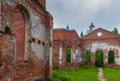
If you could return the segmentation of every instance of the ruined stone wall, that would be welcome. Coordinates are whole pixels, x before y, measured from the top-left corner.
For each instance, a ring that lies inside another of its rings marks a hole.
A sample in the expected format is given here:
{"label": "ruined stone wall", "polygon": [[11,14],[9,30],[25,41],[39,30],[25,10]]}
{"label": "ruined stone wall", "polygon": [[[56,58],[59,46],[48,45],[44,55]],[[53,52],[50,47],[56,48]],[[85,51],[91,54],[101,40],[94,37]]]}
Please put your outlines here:
{"label": "ruined stone wall", "polygon": [[1,8],[2,10],[1,6],[2,8],[1,2],[0,0],[0,31],[1,29]]}
{"label": "ruined stone wall", "polygon": [[[100,50],[103,51],[103,55],[104,55],[103,57],[104,61],[104,65],[108,65],[108,57],[109,51],[112,51],[110,50],[114,51],[115,63],[113,64],[120,65],[120,38],[119,36],[112,33],[103,29],[97,29],[97,30],[90,34],[82,38],[82,42],[83,54],[83,62],[85,62],[85,55],[87,51],[91,51],[91,63],[94,64],[95,64],[95,55],[96,51]],[[103,34],[101,36],[97,36],[97,33],[100,32]]]}
{"label": "ruined stone wall", "polygon": [[[1,39],[3,42],[3,46],[0,46],[0,51],[2,55],[2,61],[1,59],[0,63],[2,63],[2,67],[0,67],[0,74],[1,72],[0,79],[1,81],[8,80],[16,81],[21,80],[26,80],[31,81],[40,78],[44,77],[48,77],[52,72],[52,66],[51,62],[52,54],[52,48],[51,44],[52,38],[51,38],[53,22],[51,21],[53,20],[51,15],[47,12],[45,8],[41,7],[43,5],[38,4],[38,1],[30,0],[25,0],[27,1],[21,0],[15,0],[15,2],[7,2],[4,0],[2,0],[2,24]],[[10,58],[6,57],[3,57],[3,55],[10,56],[12,57]],[[7,49],[8,47],[8,51],[4,51]],[[6,71],[5,73],[6,69],[8,69],[7,72]],[[11,77],[7,76],[10,75]],[[6,77],[1,77],[4,76]],[[7,27],[7,31],[6,29]],[[9,37],[9,41],[8,39]]]}
{"label": "ruined stone wall", "polygon": [[[53,33],[53,66],[55,67],[59,67],[59,69],[67,68],[74,69],[72,68],[77,68],[79,63],[80,63],[81,54],[80,50],[81,50],[79,46],[80,46],[80,42],[79,37],[76,33],[77,32],[69,30],[61,29],[63,30],[59,29],[55,29]],[[66,62],[66,49],[67,47],[71,47],[71,62],[69,63]]]}

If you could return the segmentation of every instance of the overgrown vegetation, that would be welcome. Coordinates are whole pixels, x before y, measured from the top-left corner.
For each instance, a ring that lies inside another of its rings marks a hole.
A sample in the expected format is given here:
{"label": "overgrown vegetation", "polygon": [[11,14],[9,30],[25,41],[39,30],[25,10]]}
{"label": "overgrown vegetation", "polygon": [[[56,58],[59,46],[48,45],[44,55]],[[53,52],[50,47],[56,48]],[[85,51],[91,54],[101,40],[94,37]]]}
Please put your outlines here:
{"label": "overgrown vegetation", "polygon": [[117,28],[115,27],[112,31],[113,33],[118,35],[119,33]]}
{"label": "overgrown vegetation", "polygon": [[66,50],[66,62],[69,63],[71,62],[71,47],[67,47]]}
{"label": "overgrown vegetation", "polygon": [[83,66],[78,69],[76,70],[54,70],[53,73],[53,80],[56,81],[99,81],[97,75],[98,70],[97,67],[87,66]]}
{"label": "overgrown vegetation", "polygon": [[88,51],[86,53],[86,64],[90,63],[91,61],[91,53],[92,52]]}
{"label": "overgrown vegetation", "polygon": [[57,63],[53,68],[53,70],[55,70],[59,69],[59,65]]}
{"label": "overgrown vegetation", "polygon": [[110,64],[114,63],[114,51],[109,51],[108,58],[108,63]]}
{"label": "overgrown vegetation", "polygon": [[103,67],[104,64],[103,59],[103,52],[100,50],[99,49],[96,53],[95,63],[97,67]]}

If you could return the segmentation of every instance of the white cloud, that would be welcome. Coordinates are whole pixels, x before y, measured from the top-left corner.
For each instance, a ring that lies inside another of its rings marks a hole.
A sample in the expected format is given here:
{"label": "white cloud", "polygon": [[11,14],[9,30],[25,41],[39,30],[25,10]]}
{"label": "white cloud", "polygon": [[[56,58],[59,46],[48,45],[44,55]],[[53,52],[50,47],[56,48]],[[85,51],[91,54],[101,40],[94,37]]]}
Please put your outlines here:
{"label": "white cloud", "polygon": [[55,22],[53,25],[54,28],[59,28],[59,27]]}
{"label": "white cloud", "polygon": [[[84,30],[85,33],[87,29],[91,22],[95,22],[94,23],[97,29],[99,27],[103,27],[103,28],[111,30],[114,27],[120,23],[119,20],[120,22],[120,4],[119,6],[120,0],[47,0],[47,4],[48,12],[49,10],[52,14],[54,18],[54,28],[62,27],[66,27],[66,25],[68,25],[72,28],[76,29],[78,32],[82,30]],[[120,31],[120,26],[118,27],[119,31]]]}

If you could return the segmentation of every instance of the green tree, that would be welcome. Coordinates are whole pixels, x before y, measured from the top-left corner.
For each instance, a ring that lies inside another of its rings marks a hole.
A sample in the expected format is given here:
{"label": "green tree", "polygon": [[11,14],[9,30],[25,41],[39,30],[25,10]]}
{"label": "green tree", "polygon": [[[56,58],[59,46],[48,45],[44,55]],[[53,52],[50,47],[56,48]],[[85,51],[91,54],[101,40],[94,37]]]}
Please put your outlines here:
{"label": "green tree", "polygon": [[93,31],[95,27],[93,23],[91,23],[88,30],[87,31],[88,34],[92,32]]}
{"label": "green tree", "polygon": [[80,36],[81,37],[83,37],[84,36],[83,31],[81,31]]}
{"label": "green tree", "polygon": [[118,29],[116,27],[111,31],[115,34],[119,34],[118,31]]}
{"label": "green tree", "polygon": [[66,28],[69,29],[69,26],[67,24]]}

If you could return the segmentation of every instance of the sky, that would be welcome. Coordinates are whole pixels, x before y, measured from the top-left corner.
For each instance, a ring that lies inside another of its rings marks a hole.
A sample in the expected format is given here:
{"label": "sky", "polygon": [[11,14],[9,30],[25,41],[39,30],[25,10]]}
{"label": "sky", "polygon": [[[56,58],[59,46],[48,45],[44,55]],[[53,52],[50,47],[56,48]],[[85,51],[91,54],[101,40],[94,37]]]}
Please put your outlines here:
{"label": "sky", "polygon": [[54,28],[66,28],[67,24],[68,25],[70,29],[75,29],[78,33],[80,36],[80,32],[83,31],[85,34],[89,28],[89,27],[92,21],[94,23],[95,27],[95,29],[100,28],[101,28],[111,31],[116,27],[118,28],[120,34],[120,0],[46,0],[46,3],[47,9],[51,14],[53,16]]}

